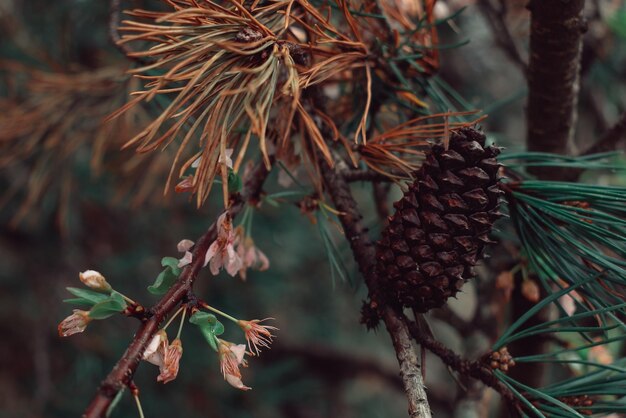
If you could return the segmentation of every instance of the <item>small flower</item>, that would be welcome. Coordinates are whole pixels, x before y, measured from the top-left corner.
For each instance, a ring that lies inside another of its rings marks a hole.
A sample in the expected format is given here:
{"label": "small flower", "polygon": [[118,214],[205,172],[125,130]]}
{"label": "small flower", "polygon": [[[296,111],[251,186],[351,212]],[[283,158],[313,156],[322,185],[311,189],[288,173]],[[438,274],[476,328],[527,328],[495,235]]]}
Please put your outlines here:
{"label": "small flower", "polygon": [[88,324],[93,320],[89,317],[89,313],[90,312],[76,309],[73,310],[73,314],[64,319],[58,326],[58,330],[59,336],[63,337],[67,337],[78,333],[82,333],[86,328]]}
{"label": "small flower", "polygon": [[224,154],[220,154],[220,156],[218,162],[222,164],[225,164],[227,168],[233,169],[233,162],[231,158],[233,153],[233,149],[229,148],[227,149],[226,149]]}
{"label": "small flower", "polygon": [[237,237],[233,230],[232,222],[228,213],[227,211],[218,218],[217,225],[218,230],[217,239],[211,245],[206,253],[204,266],[210,263],[210,270],[213,275],[218,275],[220,268],[224,267],[229,274],[233,276],[241,269],[242,261],[239,255],[235,252],[234,245]]}
{"label": "small flower", "polygon": [[272,330],[279,330],[275,327],[266,325],[260,325],[261,322],[274,319],[272,318],[268,318],[261,320],[250,320],[252,321],[239,320],[238,324],[244,332],[250,351],[259,355],[260,351],[260,347],[264,347],[268,348],[274,337],[271,333]]}
{"label": "small flower", "polygon": [[251,237],[246,237],[241,239],[237,249],[237,253],[242,261],[242,266],[239,272],[240,277],[245,280],[246,278],[246,272],[248,268],[260,271],[266,271],[269,267],[269,261],[266,255],[259,249],[255,245]]}
{"label": "small flower", "polygon": [[242,378],[239,366],[247,367],[247,362],[244,358],[246,347],[243,343],[238,345],[219,339],[219,346],[218,351],[220,362],[220,369],[226,381],[232,386],[241,390],[250,390],[251,388],[244,385],[241,379]]}
{"label": "small flower", "polygon": [[179,369],[179,363],[183,353],[182,342],[178,337],[166,349],[163,358],[163,362],[160,366],[160,373],[157,379],[158,382],[167,383],[175,379],[177,376]]}
{"label": "small flower", "polygon": [[112,289],[102,274],[96,271],[92,270],[89,270],[79,273],[79,277],[81,282],[88,287],[98,291],[107,292],[111,291]]}
{"label": "small flower", "polygon": [[163,330],[159,330],[153,337],[145,351],[142,357],[142,359],[150,363],[160,367],[163,365],[165,352],[168,346],[168,338],[166,332]]}
{"label": "small flower", "polygon": [[187,252],[193,247],[194,243],[194,242],[188,239],[182,239],[177,245],[177,250],[180,252]]}

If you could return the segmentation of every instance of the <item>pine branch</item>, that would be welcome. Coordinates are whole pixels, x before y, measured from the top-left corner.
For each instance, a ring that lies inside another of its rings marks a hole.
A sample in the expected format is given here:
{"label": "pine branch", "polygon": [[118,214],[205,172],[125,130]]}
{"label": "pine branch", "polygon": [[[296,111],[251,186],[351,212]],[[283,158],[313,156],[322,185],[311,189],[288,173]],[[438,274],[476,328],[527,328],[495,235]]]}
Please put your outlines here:
{"label": "pine branch", "polygon": [[[375,251],[374,246],[367,233],[367,229],[361,224],[362,216],[358,210],[356,202],[353,197],[348,184],[336,167],[331,168],[322,159],[321,170],[325,187],[337,210],[341,212],[340,219],[346,238],[350,244],[355,259],[368,287],[373,303],[377,303],[378,285],[374,266],[375,258]],[[431,414],[417,357],[416,350],[406,325],[401,319],[400,315],[389,307],[383,307],[382,312],[382,318],[391,337],[400,367],[400,373],[409,405],[409,417],[414,418],[430,418]]]}
{"label": "pine branch", "polygon": [[[163,297],[149,310],[150,318],[145,318],[130,344],[121,358],[101,384],[83,416],[85,418],[97,418],[104,417],[116,394],[130,383],[148,344],[158,329],[161,322],[188,296],[204,262],[204,256],[212,242],[217,238],[217,228],[215,222],[197,241],[193,251],[193,262],[185,267],[175,283]],[[234,196],[234,200],[228,210],[231,216],[235,217],[244,207],[247,202],[256,200],[260,194],[262,186],[269,172],[261,161],[250,172],[246,179],[241,194]]]}
{"label": "pine branch", "polygon": [[421,330],[416,323],[404,317],[404,320],[408,327],[413,338],[421,345],[440,358],[442,362],[454,370],[465,376],[469,376],[480,381],[495,390],[513,407],[517,406],[517,401],[513,393],[495,377],[492,370],[485,364],[479,361],[471,361],[463,358],[440,342]]}
{"label": "pine branch", "polygon": [[351,170],[345,170],[341,173],[346,182],[356,182],[360,181],[373,182],[389,182],[393,180],[391,178],[375,171],[364,169],[355,170],[349,169]]}
{"label": "pine branch", "polygon": [[[529,96],[527,108],[527,140],[528,150],[563,154],[567,154],[570,149],[577,117],[576,108],[578,100],[580,63],[583,33],[586,27],[583,15],[584,0],[574,0],[566,2],[558,0],[533,0],[529,5],[531,12],[530,59],[528,70],[528,80]],[[553,178],[560,175],[559,170],[549,169],[535,169],[535,173],[544,178]]]}

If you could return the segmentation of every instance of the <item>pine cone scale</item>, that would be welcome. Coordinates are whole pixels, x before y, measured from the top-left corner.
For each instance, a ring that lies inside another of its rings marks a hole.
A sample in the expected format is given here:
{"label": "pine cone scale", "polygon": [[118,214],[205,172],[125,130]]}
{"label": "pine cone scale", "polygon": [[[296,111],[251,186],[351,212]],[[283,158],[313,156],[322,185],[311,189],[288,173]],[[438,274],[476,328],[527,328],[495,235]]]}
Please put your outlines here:
{"label": "pine cone scale", "polygon": [[503,193],[500,189],[497,175],[500,165],[496,158],[500,150],[493,146],[485,146],[485,135],[475,129],[465,128],[452,133],[447,151],[442,145],[434,145],[419,171],[415,173],[416,180],[402,198],[394,204],[396,211],[389,219],[389,224],[377,246],[377,269],[384,284],[383,288],[387,302],[400,306],[410,307],[421,313],[440,306],[461,289],[465,281],[474,276],[473,266],[481,259],[484,246],[492,242],[488,236],[495,221],[503,215],[498,211],[499,202]]}

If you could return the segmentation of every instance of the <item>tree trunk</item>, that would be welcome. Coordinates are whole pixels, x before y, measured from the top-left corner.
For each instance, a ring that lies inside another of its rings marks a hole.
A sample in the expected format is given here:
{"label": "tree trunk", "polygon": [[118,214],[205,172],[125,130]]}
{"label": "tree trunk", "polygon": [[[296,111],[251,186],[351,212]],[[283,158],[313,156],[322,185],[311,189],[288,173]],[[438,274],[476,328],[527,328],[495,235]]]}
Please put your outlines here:
{"label": "tree trunk", "polygon": [[[529,6],[531,13],[530,59],[528,70],[528,79],[529,95],[527,111],[527,143],[529,151],[534,151],[566,154],[571,151],[577,114],[576,109],[578,100],[582,38],[586,27],[583,15],[584,0],[532,0]],[[552,168],[543,168],[533,170],[540,178],[555,179],[561,174]]]}

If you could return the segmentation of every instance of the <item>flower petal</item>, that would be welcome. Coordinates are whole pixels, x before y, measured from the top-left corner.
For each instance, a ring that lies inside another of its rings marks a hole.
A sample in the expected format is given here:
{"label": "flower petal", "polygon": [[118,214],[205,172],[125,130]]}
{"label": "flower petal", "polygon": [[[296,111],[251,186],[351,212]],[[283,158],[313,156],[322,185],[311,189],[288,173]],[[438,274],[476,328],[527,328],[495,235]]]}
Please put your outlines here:
{"label": "flower petal", "polygon": [[228,245],[226,248],[226,253],[227,259],[225,265],[227,271],[231,276],[235,276],[239,271],[242,267],[243,263],[241,259],[234,249],[232,245]]}
{"label": "flower petal", "polygon": [[177,245],[177,250],[180,252],[185,252],[189,251],[194,244],[194,242],[188,239],[182,239]]}
{"label": "flower petal", "polygon": [[237,345],[233,345],[229,347],[231,351],[235,356],[237,360],[238,364],[242,364],[244,361],[244,357],[246,350],[246,345],[244,344],[239,344]]}
{"label": "flower petal", "polygon": [[189,264],[193,261],[193,256],[191,252],[187,251],[186,251],[184,256],[179,260],[178,267],[181,268]]}
{"label": "flower petal", "polygon": [[217,253],[219,249],[219,245],[218,241],[214,241],[209,248],[205,256],[205,260],[203,266],[203,267],[207,267],[206,266]]}
{"label": "flower petal", "polygon": [[232,386],[236,388],[245,391],[253,389],[244,385],[240,377],[228,374],[225,375],[225,380]]}

